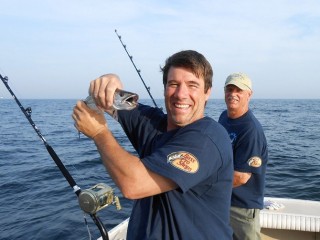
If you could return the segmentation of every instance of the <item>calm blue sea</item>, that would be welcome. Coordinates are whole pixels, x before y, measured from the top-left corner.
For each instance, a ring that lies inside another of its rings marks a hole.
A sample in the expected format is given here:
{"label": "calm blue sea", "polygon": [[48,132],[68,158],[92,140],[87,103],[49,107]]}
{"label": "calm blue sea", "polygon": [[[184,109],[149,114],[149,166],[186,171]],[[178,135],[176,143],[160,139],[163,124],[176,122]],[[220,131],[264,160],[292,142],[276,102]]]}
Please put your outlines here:
{"label": "calm blue sea", "polygon": [[[13,99],[0,99],[0,240],[15,239],[33,240],[54,239],[89,239],[83,214],[78,205],[77,198],[46,150],[42,142],[29,123]],[[306,199],[320,201],[320,100],[258,100],[252,99],[251,108],[264,127],[266,136],[268,140],[270,161],[268,165],[266,189],[266,196]],[[103,182],[115,187],[108,174],[100,162],[99,155],[92,141],[82,135],[79,140],[78,132],[74,128],[71,115],[75,100],[21,100],[22,106],[32,108],[32,118],[47,141],[54,149],[78,184],[83,189],[89,188],[98,183]],[[123,198],[116,187],[114,192],[119,195],[123,210],[118,211],[112,206],[102,210],[98,214],[106,226],[108,230],[129,216],[131,207],[131,202]],[[225,106],[223,100],[212,99],[208,102],[206,114],[216,120]],[[109,124],[115,136],[126,150],[134,152],[122,131],[112,119]],[[87,217],[93,240],[100,236],[99,232],[89,216]],[[159,105],[162,106],[162,100],[158,100]]]}

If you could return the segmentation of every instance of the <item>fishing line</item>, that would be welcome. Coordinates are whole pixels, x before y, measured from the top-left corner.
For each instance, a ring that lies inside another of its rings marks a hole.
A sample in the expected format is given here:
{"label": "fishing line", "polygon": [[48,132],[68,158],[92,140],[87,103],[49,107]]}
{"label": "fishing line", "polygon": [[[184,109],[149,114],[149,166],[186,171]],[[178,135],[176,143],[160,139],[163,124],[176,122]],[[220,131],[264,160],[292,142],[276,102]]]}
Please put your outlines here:
{"label": "fishing line", "polygon": [[133,60],[133,56],[129,54],[128,49],[127,51],[126,45],[122,42],[120,34],[119,36],[116,29],[115,28],[115,32],[119,39],[119,40],[121,43],[123,47],[131,61],[142,82],[148,93],[155,106],[155,107],[159,108],[158,107],[150,91],[150,87],[147,87],[140,73],[141,71],[141,70],[137,68]]}
{"label": "fishing line", "polygon": [[39,137],[42,141],[50,155],[69,184],[73,189],[75,194],[77,195],[80,207],[84,212],[88,213],[99,230],[103,240],[109,240],[108,233],[105,227],[99,218],[96,214],[96,212],[105,207],[111,204],[116,204],[117,208],[121,208],[118,197],[114,196],[112,188],[108,186],[103,184],[99,184],[89,189],[82,191],[68,171],[52,147],[48,143],[32,119],[31,116],[32,111],[30,107],[24,108],[16,96],[11,89],[8,84],[8,77],[3,77],[0,73],[0,77],[3,83],[20,108]]}
{"label": "fishing line", "polygon": [[91,234],[91,232],[86,218],[86,214],[84,214],[83,217],[84,217],[85,225],[86,225],[89,237],[89,240],[91,240],[92,239]]}

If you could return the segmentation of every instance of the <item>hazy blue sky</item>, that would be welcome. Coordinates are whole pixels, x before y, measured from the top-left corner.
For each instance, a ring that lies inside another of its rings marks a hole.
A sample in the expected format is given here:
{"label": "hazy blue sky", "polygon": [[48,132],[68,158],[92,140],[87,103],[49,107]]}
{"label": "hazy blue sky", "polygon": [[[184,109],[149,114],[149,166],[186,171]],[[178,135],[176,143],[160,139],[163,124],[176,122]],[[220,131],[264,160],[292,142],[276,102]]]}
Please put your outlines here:
{"label": "hazy blue sky", "polygon": [[[159,68],[168,56],[180,50],[193,49],[203,53],[212,64],[214,71],[214,83],[211,98],[222,98],[225,78],[231,73],[241,71],[247,73],[253,80],[254,98],[320,98],[320,11],[320,0],[270,0],[266,1],[252,0],[186,0],[180,1],[164,0],[118,1],[96,0],[89,1],[79,0],[30,0],[26,1],[14,0],[0,0],[0,73],[9,77],[10,86],[19,98],[85,98],[90,81],[104,73],[115,72],[122,78],[126,90],[136,92],[143,98],[149,97],[114,31],[117,29],[139,69],[154,98],[163,98],[162,78]],[[10,97],[3,83],[0,83],[0,97]]]}

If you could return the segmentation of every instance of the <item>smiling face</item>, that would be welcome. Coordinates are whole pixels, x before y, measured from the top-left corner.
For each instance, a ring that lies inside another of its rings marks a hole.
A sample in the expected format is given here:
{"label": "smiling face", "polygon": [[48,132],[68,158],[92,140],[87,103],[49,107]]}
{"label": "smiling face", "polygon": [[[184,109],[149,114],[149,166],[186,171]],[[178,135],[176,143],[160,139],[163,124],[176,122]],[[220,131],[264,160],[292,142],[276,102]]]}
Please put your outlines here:
{"label": "smiling face", "polygon": [[227,106],[228,112],[228,116],[233,119],[240,117],[248,111],[249,107],[249,103],[252,93],[252,91],[248,90],[243,90],[238,87],[234,85],[230,84],[225,87],[225,101]]}
{"label": "smiling face", "polygon": [[205,94],[204,78],[195,76],[191,71],[185,68],[179,67],[170,67],[168,73],[167,82],[165,86],[165,103],[168,116],[168,125],[167,130],[171,130],[176,128],[185,126],[203,117],[206,102],[209,98],[211,91],[210,87]]}

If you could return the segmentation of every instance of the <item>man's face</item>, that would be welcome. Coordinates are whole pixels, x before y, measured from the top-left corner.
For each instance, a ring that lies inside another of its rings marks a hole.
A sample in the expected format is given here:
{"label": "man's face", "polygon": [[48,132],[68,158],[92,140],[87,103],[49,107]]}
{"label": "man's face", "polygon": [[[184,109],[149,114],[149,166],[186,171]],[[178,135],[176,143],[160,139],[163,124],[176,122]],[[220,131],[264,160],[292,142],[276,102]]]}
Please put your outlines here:
{"label": "man's face", "polygon": [[225,100],[227,107],[229,111],[235,111],[241,113],[241,115],[247,111],[249,107],[249,102],[251,95],[251,91],[247,90],[243,90],[234,85],[230,84],[225,87]]}
{"label": "man's face", "polygon": [[168,77],[164,95],[165,97],[165,103],[168,116],[168,131],[176,128],[185,126],[203,117],[204,115],[204,110],[206,101],[208,100],[211,92],[211,88],[205,94],[204,90],[204,78],[198,78],[191,72],[187,69],[178,67],[171,67],[168,73]]}

